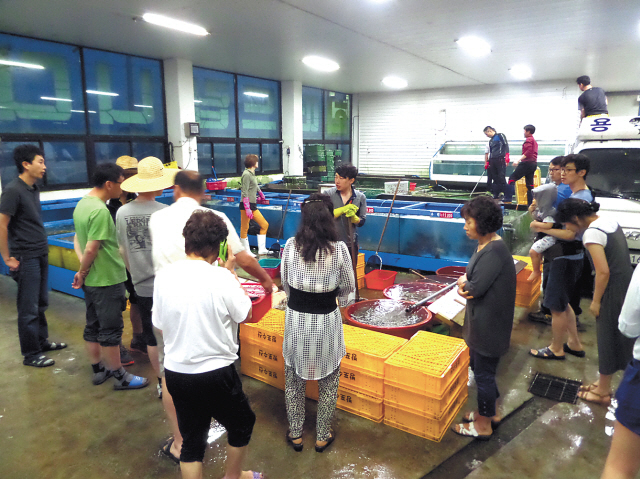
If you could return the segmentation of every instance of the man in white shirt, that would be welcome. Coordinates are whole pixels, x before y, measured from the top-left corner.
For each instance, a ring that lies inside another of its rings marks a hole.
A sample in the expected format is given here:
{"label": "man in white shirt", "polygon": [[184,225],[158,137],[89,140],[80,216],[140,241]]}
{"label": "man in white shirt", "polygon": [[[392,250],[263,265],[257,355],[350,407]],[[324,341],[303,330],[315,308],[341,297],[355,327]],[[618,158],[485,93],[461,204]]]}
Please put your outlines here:
{"label": "man in white shirt", "polygon": [[[228,230],[227,243],[231,253],[227,264],[230,268],[233,263],[233,255],[238,265],[259,281],[266,291],[272,291],[273,281],[255,258],[245,250],[240,241],[238,234],[228,218],[224,213],[202,207],[200,203],[204,193],[204,181],[198,172],[187,170],[182,170],[175,176],[174,203],[170,206],[152,214],[149,223],[152,242],[152,254],[154,269],[156,273],[166,266],[175,262],[186,258],[184,238],[182,234],[185,224],[195,210],[201,209],[212,211],[224,220]],[[178,427],[175,409],[171,395],[163,383],[162,396],[163,404],[173,431],[174,437],[163,447],[162,452],[175,461],[179,457],[182,444],[182,438]]]}

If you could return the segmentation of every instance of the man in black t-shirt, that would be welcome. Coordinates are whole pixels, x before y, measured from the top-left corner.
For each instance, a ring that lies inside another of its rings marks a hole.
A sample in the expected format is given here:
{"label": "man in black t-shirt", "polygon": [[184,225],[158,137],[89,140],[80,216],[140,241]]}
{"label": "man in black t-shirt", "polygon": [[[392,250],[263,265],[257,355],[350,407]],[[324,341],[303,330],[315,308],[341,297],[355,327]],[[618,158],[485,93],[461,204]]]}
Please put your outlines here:
{"label": "man in black t-shirt", "polygon": [[576,81],[581,91],[583,92],[578,99],[578,103],[581,114],[580,118],[582,119],[586,117],[608,114],[608,102],[604,90],[601,88],[591,86],[590,76],[583,75],[583,76],[578,77]]}
{"label": "man in black t-shirt", "polygon": [[11,275],[18,284],[17,304],[18,314],[18,329],[21,351],[24,357],[23,364],[36,367],[52,366],[56,362],[41,353],[48,351],[63,349],[67,347],[65,343],[49,341],[45,312],[48,306],[48,243],[42,219],[39,192],[36,181],[44,177],[46,168],[42,151],[34,145],[25,144],[17,147],[14,151],[14,159],[20,175],[5,187],[0,198],[0,253],[5,263],[10,269]]}

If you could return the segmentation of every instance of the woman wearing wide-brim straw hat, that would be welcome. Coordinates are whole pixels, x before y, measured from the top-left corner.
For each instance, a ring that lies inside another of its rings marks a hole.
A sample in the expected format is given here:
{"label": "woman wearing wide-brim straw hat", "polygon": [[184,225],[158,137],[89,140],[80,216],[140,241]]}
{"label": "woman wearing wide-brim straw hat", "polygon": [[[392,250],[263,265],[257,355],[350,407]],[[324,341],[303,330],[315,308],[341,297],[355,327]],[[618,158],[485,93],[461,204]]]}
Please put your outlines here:
{"label": "woman wearing wide-brim straw hat", "polygon": [[119,246],[127,269],[130,273],[137,300],[141,323],[141,333],[137,339],[145,348],[158,379],[158,394],[161,394],[162,374],[157,343],[152,324],[153,286],[155,274],[153,266],[151,237],[148,226],[151,215],[155,212],[168,206],[154,200],[166,188],[173,186],[178,169],[165,169],[161,161],[154,157],[146,157],[138,163],[138,173],[123,182],[121,186],[123,190],[138,193],[137,198],[119,209],[116,218],[116,227]]}

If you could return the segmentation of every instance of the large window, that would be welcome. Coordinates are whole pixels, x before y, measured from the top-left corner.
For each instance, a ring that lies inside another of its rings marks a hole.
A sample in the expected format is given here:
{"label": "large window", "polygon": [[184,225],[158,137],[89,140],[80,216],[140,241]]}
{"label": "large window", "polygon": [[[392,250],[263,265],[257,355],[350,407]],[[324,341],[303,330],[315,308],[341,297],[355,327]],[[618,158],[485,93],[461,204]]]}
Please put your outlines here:
{"label": "large window", "polygon": [[13,148],[23,143],[34,143],[44,150],[47,171],[42,184],[43,189],[60,189],[85,186],[96,164],[107,161],[115,161],[118,156],[130,155],[140,159],[150,155],[165,160],[166,138],[162,68],[161,61],[4,34],[0,34],[0,87],[0,174],[3,186],[18,174],[12,159]]}
{"label": "large window", "polygon": [[308,177],[317,177],[324,181],[332,181],[334,176],[335,168],[341,164],[351,162],[351,95],[347,94],[303,86],[302,91],[304,163],[304,170]]}
{"label": "large window", "polygon": [[244,157],[248,154],[255,154],[260,157],[258,173],[282,173],[280,82],[193,67],[196,120],[200,123],[201,134],[198,140],[198,166],[200,173],[208,177],[212,176],[213,170],[220,176],[233,176],[241,174],[244,169]]}

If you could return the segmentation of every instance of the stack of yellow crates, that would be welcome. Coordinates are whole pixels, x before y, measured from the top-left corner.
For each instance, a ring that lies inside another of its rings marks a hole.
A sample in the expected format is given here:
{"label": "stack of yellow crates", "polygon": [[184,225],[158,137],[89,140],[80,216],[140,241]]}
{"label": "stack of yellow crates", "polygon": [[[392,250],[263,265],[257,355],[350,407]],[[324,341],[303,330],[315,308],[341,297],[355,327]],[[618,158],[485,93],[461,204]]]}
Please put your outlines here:
{"label": "stack of yellow crates", "polygon": [[[527,194],[526,181],[524,177],[517,181],[516,182],[516,203],[519,205],[527,205]],[[540,168],[537,168],[534,174],[534,187],[540,186],[541,182],[541,173]]]}
{"label": "stack of yellow crates", "polygon": [[357,278],[358,289],[362,289],[365,288],[365,278],[364,280],[365,272],[365,268],[364,253],[359,253],[358,255],[356,273],[357,271]]}
{"label": "stack of yellow crates", "polygon": [[[345,344],[347,352],[341,363],[340,382],[338,393],[337,407],[376,422],[381,422],[383,417],[384,371],[384,361],[407,342],[407,340],[382,333],[344,325]],[[240,325],[241,354],[241,373],[262,381],[280,389],[284,389],[284,362],[282,356],[282,345],[284,337],[284,312],[272,309],[257,323]],[[306,393],[308,398],[318,400],[318,381],[308,381]]]}
{"label": "stack of yellow crates", "polygon": [[524,261],[528,265],[517,275],[516,292],[516,299],[515,304],[520,307],[531,308],[539,299],[541,292],[541,277],[534,282],[529,282],[528,279],[533,271],[531,259],[529,257],[521,256],[513,256],[514,260]]}
{"label": "stack of yellow crates", "polygon": [[467,387],[469,359],[468,347],[463,340],[427,332],[419,331],[408,342],[385,361],[384,380],[385,387],[384,406],[384,423],[388,425],[433,441],[439,442],[468,397]]}

